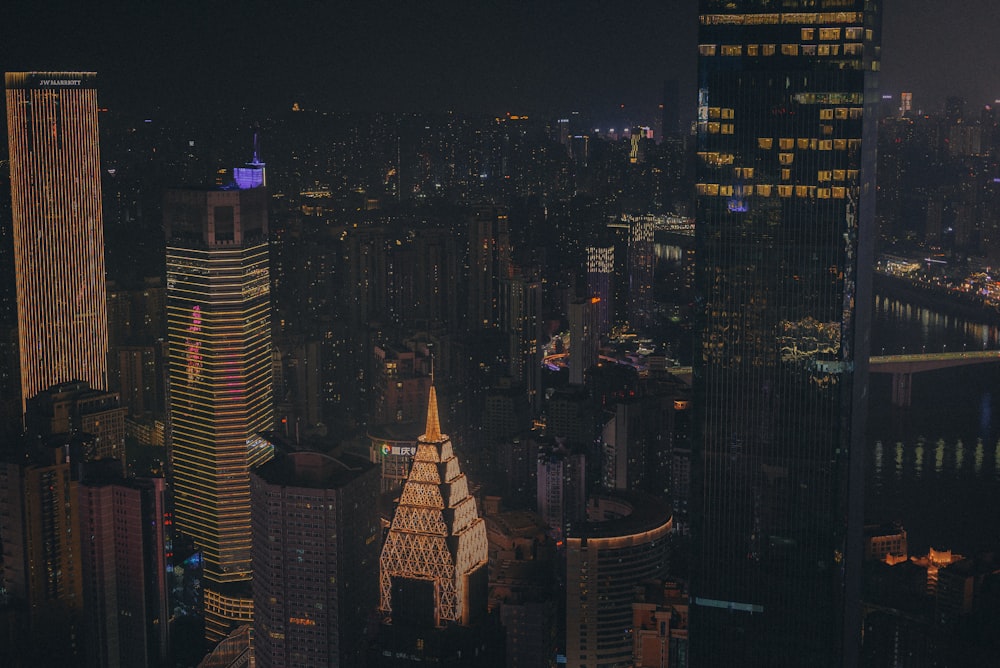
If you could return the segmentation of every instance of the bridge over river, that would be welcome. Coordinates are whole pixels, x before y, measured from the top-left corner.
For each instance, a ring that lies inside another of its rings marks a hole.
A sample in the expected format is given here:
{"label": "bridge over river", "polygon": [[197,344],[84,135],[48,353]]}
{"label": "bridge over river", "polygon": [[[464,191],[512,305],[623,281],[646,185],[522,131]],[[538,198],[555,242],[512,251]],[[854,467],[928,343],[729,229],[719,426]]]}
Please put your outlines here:
{"label": "bridge over river", "polygon": [[[956,367],[996,362],[1000,362],[1000,351],[964,351],[952,352],[887,355],[873,356],[869,358],[869,373],[892,374],[892,404],[901,407],[909,406],[911,402],[913,375],[917,373]],[[691,383],[692,367],[671,367],[669,371],[687,382]]]}

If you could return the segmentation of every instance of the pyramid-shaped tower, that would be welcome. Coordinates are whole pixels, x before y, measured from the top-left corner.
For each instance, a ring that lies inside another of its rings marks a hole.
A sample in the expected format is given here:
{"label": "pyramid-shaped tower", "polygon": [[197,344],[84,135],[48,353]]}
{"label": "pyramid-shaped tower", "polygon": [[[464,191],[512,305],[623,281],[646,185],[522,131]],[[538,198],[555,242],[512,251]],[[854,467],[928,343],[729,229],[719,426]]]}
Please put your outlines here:
{"label": "pyramid-shaped tower", "polygon": [[[438,627],[453,621],[465,625],[472,622],[479,605],[485,606],[475,590],[485,581],[488,556],[485,524],[478,514],[475,501],[469,492],[467,478],[461,471],[449,437],[441,433],[435,387],[430,387],[425,434],[418,439],[418,446],[411,470],[402,492],[380,559],[381,611],[392,619],[428,620]],[[420,610],[393,610],[394,600],[397,606],[411,606]]]}

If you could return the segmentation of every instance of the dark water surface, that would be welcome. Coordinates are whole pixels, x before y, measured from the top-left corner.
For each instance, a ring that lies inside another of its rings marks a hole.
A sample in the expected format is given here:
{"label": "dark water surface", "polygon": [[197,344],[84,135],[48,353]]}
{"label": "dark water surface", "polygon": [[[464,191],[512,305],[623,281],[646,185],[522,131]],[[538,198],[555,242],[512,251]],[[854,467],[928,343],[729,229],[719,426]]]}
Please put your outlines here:
{"label": "dark water surface", "polygon": [[[910,408],[892,407],[890,401],[891,375],[871,376],[866,477],[866,515],[869,522],[900,520],[907,530],[910,554],[923,554],[931,546],[968,555],[984,550],[1000,550],[1000,362],[915,374]],[[889,354],[994,349],[1000,348],[1000,329],[939,313],[881,295],[877,299],[873,324],[873,354]]]}

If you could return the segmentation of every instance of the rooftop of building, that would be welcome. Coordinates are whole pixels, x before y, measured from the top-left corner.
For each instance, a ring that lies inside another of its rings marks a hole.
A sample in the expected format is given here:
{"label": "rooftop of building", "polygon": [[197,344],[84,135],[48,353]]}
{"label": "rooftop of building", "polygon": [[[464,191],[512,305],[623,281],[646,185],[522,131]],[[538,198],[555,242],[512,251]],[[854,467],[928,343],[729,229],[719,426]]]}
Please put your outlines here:
{"label": "rooftop of building", "polygon": [[290,487],[317,489],[336,489],[346,485],[376,466],[364,458],[350,452],[338,452],[331,454],[315,451],[301,450],[293,452],[276,452],[275,458],[257,468],[253,473],[269,484]]}
{"label": "rooftop of building", "polygon": [[569,537],[582,539],[611,538],[628,536],[654,530],[670,523],[672,519],[671,508],[668,503],[652,496],[634,493],[615,493],[617,494],[594,497],[588,500],[587,509],[588,522],[578,524],[571,529]]}

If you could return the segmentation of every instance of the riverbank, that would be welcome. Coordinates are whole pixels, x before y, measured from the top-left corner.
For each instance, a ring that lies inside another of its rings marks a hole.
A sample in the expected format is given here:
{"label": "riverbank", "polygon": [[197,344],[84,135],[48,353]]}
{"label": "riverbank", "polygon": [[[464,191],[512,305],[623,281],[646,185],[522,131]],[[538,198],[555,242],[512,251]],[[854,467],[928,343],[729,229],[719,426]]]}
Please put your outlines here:
{"label": "riverbank", "polygon": [[975,322],[1000,326],[1000,310],[986,305],[974,296],[950,292],[935,286],[914,283],[905,279],[878,272],[873,272],[873,289],[875,295],[889,297],[907,301],[919,306],[935,310],[944,314],[960,317]]}

